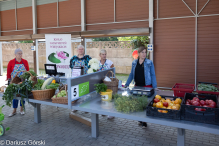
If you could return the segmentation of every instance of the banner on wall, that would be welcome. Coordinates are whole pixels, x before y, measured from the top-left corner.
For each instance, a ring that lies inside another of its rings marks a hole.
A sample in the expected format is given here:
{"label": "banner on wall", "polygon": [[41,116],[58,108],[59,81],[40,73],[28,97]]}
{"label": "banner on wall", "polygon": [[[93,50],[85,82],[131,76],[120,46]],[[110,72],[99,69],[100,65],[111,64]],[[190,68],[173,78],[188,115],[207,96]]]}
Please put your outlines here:
{"label": "banner on wall", "polygon": [[66,74],[67,76],[71,74],[71,71],[69,65],[70,65],[71,53],[71,34],[47,34],[45,35],[46,43],[46,53],[47,61],[45,61],[49,64],[56,64],[57,72],[62,72]]}

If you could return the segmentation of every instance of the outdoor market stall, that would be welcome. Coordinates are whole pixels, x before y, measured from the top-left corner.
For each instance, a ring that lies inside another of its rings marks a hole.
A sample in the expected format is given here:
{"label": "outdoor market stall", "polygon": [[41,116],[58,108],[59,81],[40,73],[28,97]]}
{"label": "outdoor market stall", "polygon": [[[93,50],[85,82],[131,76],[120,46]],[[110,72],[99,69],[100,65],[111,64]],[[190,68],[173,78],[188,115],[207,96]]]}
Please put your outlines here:
{"label": "outdoor market stall", "polygon": [[[114,101],[110,102],[101,100],[101,95],[94,90],[94,84],[101,83],[104,78],[109,71],[113,71],[115,74],[115,68],[113,68],[108,70],[85,75],[74,78],[68,77],[69,78],[60,77],[60,81],[68,86],[68,104],[64,104],[54,103],[50,100],[36,100],[30,97],[29,101],[34,107],[34,123],[41,123],[41,110],[40,105],[42,104],[60,107],[87,112],[91,112],[91,133],[92,137],[97,138],[99,134],[99,120],[98,115],[107,115],[116,117],[145,122],[158,124],[177,128],[177,146],[185,146],[185,129],[215,134],[219,134],[219,127],[218,125],[202,123],[195,122],[183,120],[181,118],[177,119],[168,119],[164,118],[147,116],[146,112],[148,109],[143,111],[126,113],[117,111],[114,104]],[[169,97],[174,95],[173,91],[156,91],[153,95],[148,97],[148,102],[153,102],[155,95],[163,95]],[[118,94],[127,96],[131,94],[130,90],[118,90]],[[82,85],[88,89],[87,94],[81,96],[76,92],[81,92],[82,86],[79,85]],[[73,103],[71,102],[76,100],[79,99],[77,102]],[[182,112],[179,109],[178,113]],[[18,96],[14,98],[19,98]]]}

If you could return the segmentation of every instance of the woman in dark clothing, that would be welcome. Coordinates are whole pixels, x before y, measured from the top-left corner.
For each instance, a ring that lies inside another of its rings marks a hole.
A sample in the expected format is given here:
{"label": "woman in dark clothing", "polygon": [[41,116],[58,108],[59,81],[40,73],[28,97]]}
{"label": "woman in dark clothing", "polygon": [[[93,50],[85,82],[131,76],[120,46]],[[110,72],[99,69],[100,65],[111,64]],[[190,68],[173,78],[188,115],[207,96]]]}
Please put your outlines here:
{"label": "woman in dark clothing", "polygon": [[[128,87],[132,80],[134,79],[135,85],[136,86],[149,87],[153,88],[157,88],[157,85],[155,73],[154,66],[152,61],[146,58],[146,53],[147,55],[146,49],[144,46],[140,46],[138,50],[138,59],[134,60],[132,63],[132,67],[131,72],[127,81],[125,85],[125,87]],[[142,128],[148,127],[147,126],[146,122],[140,122],[138,123],[142,125]]]}

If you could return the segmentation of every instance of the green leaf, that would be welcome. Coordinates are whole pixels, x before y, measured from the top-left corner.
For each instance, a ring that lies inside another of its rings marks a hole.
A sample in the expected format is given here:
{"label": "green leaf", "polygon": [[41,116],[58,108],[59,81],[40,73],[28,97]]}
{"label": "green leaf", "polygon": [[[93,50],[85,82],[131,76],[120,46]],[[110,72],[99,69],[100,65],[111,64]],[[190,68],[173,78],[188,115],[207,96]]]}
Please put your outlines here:
{"label": "green leaf", "polygon": [[8,127],[7,126],[6,131],[10,130],[10,127]]}

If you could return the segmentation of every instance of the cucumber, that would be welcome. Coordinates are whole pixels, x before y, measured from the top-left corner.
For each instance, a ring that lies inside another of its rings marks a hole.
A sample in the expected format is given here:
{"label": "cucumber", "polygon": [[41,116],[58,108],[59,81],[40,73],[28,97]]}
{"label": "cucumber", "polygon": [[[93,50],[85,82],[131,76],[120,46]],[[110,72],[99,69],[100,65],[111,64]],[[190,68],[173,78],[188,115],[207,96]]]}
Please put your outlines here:
{"label": "cucumber", "polygon": [[41,88],[43,90],[45,90],[47,85],[50,85],[54,79],[55,78],[51,77],[47,79],[43,84]]}

